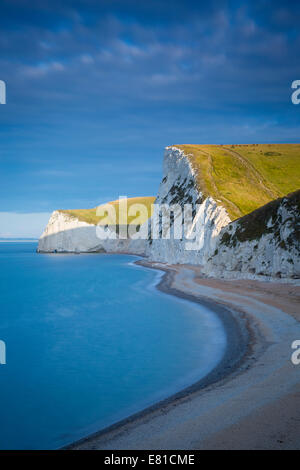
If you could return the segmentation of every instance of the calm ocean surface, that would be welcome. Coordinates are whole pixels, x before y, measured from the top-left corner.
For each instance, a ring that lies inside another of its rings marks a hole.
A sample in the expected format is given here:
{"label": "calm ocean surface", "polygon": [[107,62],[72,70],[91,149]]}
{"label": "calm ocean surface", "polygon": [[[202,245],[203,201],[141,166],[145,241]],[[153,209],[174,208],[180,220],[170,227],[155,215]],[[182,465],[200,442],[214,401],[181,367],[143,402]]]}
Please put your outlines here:
{"label": "calm ocean surface", "polygon": [[219,361],[224,351],[226,340],[221,322],[213,313],[201,306],[161,293],[154,288],[161,274],[132,264],[136,257],[124,255],[58,255],[35,254],[37,243],[0,243],[0,340],[5,341],[7,350],[7,365],[0,365],[0,449],[48,449],[57,448],[105,427],[166,397],[193,383],[208,373]]}

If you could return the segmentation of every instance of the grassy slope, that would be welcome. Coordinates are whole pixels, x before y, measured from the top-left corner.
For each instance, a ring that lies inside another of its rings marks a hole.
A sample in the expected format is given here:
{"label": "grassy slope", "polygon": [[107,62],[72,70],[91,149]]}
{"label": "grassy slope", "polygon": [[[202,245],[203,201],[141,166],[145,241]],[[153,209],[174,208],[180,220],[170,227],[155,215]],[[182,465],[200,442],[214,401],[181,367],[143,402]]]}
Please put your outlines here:
{"label": "grassy slope", "polygon": [[[64,210],[59,211],[76,218],[81,221],[87,222],[87,223],[96,225],[101,222],[101,218],[97,216],[96,212],[97,210],[97,206],[96,208],[88,209]],[[134,204],[144,204],[147,208],[147,217],[149,218],[151,215],[151,205],[155,202],[155,197],[137,197],[133,198],[127,198],[127,205],[128,209]],[[118,200],[107,203],[115,206],[117,221],[119,220],[119,200]],[[128,216],[128,224],[135,218],[133,216]]]}
{"label": "grassy slope", "polygon": [[193,167],[196,171],[198,184],[205,196],[210,195],[224,206],[233,220],[249,213],[272,200],[292,192],[300,188],[300,144],[267,144],[259,145],[252,144],[248,145],[175,145],[188,154]]}
{"label": "grassy slope", "polygon": [[[296,249],[300,250],[300,236],[299,217],[297,217],[300,211],[300,190],[299,190],[280,198],[272,201],[239,219],[237,228],[234,234],[230,234],[231,230],[230,225],[226,227],[226,231],[221,240],[221,244],[228,246],[235,246],[237,242],[241,242],[258,240],[264,235],[271,233],[278,242],[280,247],[286,249],[286,243],[291,246],[295,246]],[[291,234],[287,237],[286,242],[281,239],[282,218],[278,211],[281,204],[289,211],[289,216],[285,221],[289,227],[293,229]],[[270,220],[272,221],[271,227],[267,224]]]}

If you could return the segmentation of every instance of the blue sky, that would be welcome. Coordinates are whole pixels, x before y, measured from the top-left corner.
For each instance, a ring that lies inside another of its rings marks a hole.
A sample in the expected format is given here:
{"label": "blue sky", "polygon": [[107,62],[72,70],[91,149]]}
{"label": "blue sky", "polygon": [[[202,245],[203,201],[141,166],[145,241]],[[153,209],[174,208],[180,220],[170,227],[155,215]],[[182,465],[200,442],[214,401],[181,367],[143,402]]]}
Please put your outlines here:
{"label": "blue sky", "polygon": [[163,147],[178,143],[226,143],[299,142],[300,108],[291,103],[291,82],[300,78],[300,3],[295,1],[262,0],[258,1],[185,1],[69,0],[2,0],[0,20],[0,78],[7,84],[7,105],[0,105],[0,236],[19,234],[22,230],[10,224],[13,213],[29,213],[25,232],[27,236],[38,236],[47,214],[58,208],[92,207],[123,195],[132,196],[155,195],[161,178]]}

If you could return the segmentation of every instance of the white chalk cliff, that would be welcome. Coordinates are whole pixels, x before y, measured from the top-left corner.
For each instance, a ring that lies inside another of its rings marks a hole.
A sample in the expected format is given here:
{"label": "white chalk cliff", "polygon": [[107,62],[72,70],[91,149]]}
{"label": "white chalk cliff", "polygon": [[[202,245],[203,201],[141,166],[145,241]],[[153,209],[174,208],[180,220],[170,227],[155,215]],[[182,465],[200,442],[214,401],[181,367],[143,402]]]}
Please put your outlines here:
{"label": "white chalk cliff", "polygon": [[39,240],[38,249],[39,252],[78,252],[101,251],[102,247],[96,235],[96,226],[80,221],[76,218],[59,211],[54,211],[51,216],[47,225]]}
{"label": "white chalk cliff", "polygon": [[130,253],[139,255],[144,254],[145,250],[146,240],[117,239],[105,237],[104,233],[108,231],[101,227],[81,221],[74,217],[60,211],[54,211],[51,216],[45,229],[39,240],[37,252],[52,252],[63,253],[67,252],[74,253],[100,252],[117,253]]}
{"label": "white chalk cliff", "polygon": [[[164,158],[163,177],[154,206],[160,207],[161,213],[154,216],[141,226],[140,235],[148,228],[158,227],[159,237],[151,236],[134,240],[106,239],[102,236],[105,229],[79,220],[75,217],[59,211],[54,211],[39,241],[38,252],[110,252],[146,255],[150,260],[174,264],[194,264],[201,265],[205,274],[212,276],[232,278],[237,277],[251,277],[264,276],[282,278],[296,278],[300,276],[299,231],[299,191],[293,195],[270,203],[232,223],[225,208],[211,197],[204,196],[196,181],[196,174],[189,158],[183,151],[175,147],[166,147]],[[192,216],[189,224],[185,224],[184,233],[178,238],[173,237],[175,228],[183,227],[181,210],[185,206],[187,215]],[[168,209],[163,204],[173,207],[171,214],[171,231],[168,222]]]}
{"label": "white chalk cliff", "polygon": [[215,253],[210,258],[202,269],[208,275],[216,277],[233,278],[242,277],[258,279],[262,276],[281,278],[300,278],[300,221],[299,217],[300,197],[300,190],[285,197],[273,201],[245,216],[231,223],[221,231]]}
{"label": "white chalk cliff", "polygon": [[[205,261],[215,249],[218,235],[221,229],[229,223],[230,219],[225,208],[219,205],[210,197],[204,198],[202,192],[198,189],[195,177],[195,172],[188,157],[183,151],[175,147],[167,147],[164,156],[163,178],[160,186],[155,204],[173,206],[179,205],[183,209],[184,205],[191,205],[191,210],[193,214],[193,223],[187,224],[186,231],[182,239],[176,239],[172,237],[164,239],[164,236],[168,237],[168,228],[167,217],[164,225],[164,220],[162,217],[162,229],[161,233],[162,237],[150,240],[147,248],[146,253],[150,260],[159,261],[174,264],[203,264]],[[183,211],[175,210],[173,218],[173,227],[176,223],[176,219],[181,217]],[[189,238],[192,234],[194,234],[194,238]]]}

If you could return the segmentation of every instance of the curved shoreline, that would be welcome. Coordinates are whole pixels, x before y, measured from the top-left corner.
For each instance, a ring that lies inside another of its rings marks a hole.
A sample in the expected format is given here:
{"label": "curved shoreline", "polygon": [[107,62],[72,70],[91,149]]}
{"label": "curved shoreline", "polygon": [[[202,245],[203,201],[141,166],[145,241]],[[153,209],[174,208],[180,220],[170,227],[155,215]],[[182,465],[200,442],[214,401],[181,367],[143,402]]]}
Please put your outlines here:
{"label": "curved shoreline", "polygon": [[175,296],[185,300],[199,304],[206,307],[213,312],[221,320],[226,336],[226,345],[224,353],[217,365],[205,376],[201,379],[166,398],[144,409],[101,430],[91,434],[61,448],[64,450],[91,448],[94,441],[99,439],[104,438],[113,432],[118,433],[126,432],[126,427],[135,424],[140,420],[150,418],[153,413],[167,413],[169,408],[174,406],[181,401],[188,399],[195,393],[200,391],[204,393],[206,389],[216,386],[221,382],[228,380],[234,375],[240,373],[250,366],[253,347],[259,335],[257,329],[250,325],[247,317],[243,312],[216,301],[194,295],[175,289],[172,285],[176,274],[175,270],[170,267],[163,266],[158,263],[152,263],[142,259],[133,263],[148,269],[153,269],[162,271],[165,273],[154,287],[166,294]]}
{"label": "curved shoreline", "polygon": [[205,298],[190,294],[180,291],[172,286],[175,275],[175,271],[169,268],[159,267],[154,265],[145,260],[139,260],[134,263],[150,269],[160,270],[165,273],[155,287],[162,292],[203,306],[207,308],[220,318],[226,337],[226,346],[222,357],[216,366],[204,377],[188,387],[177,393],[170,396],[168,400],[172,400],[181,396],[185,396],[197,390],[202,389],[222,380],[226,379],[228,375],[233,373],[247,362],[247,358],[251,356],[253,344],[255,341],[256,334],[249,324],[248,320],[242,312],[238,312],[232,308]]}

